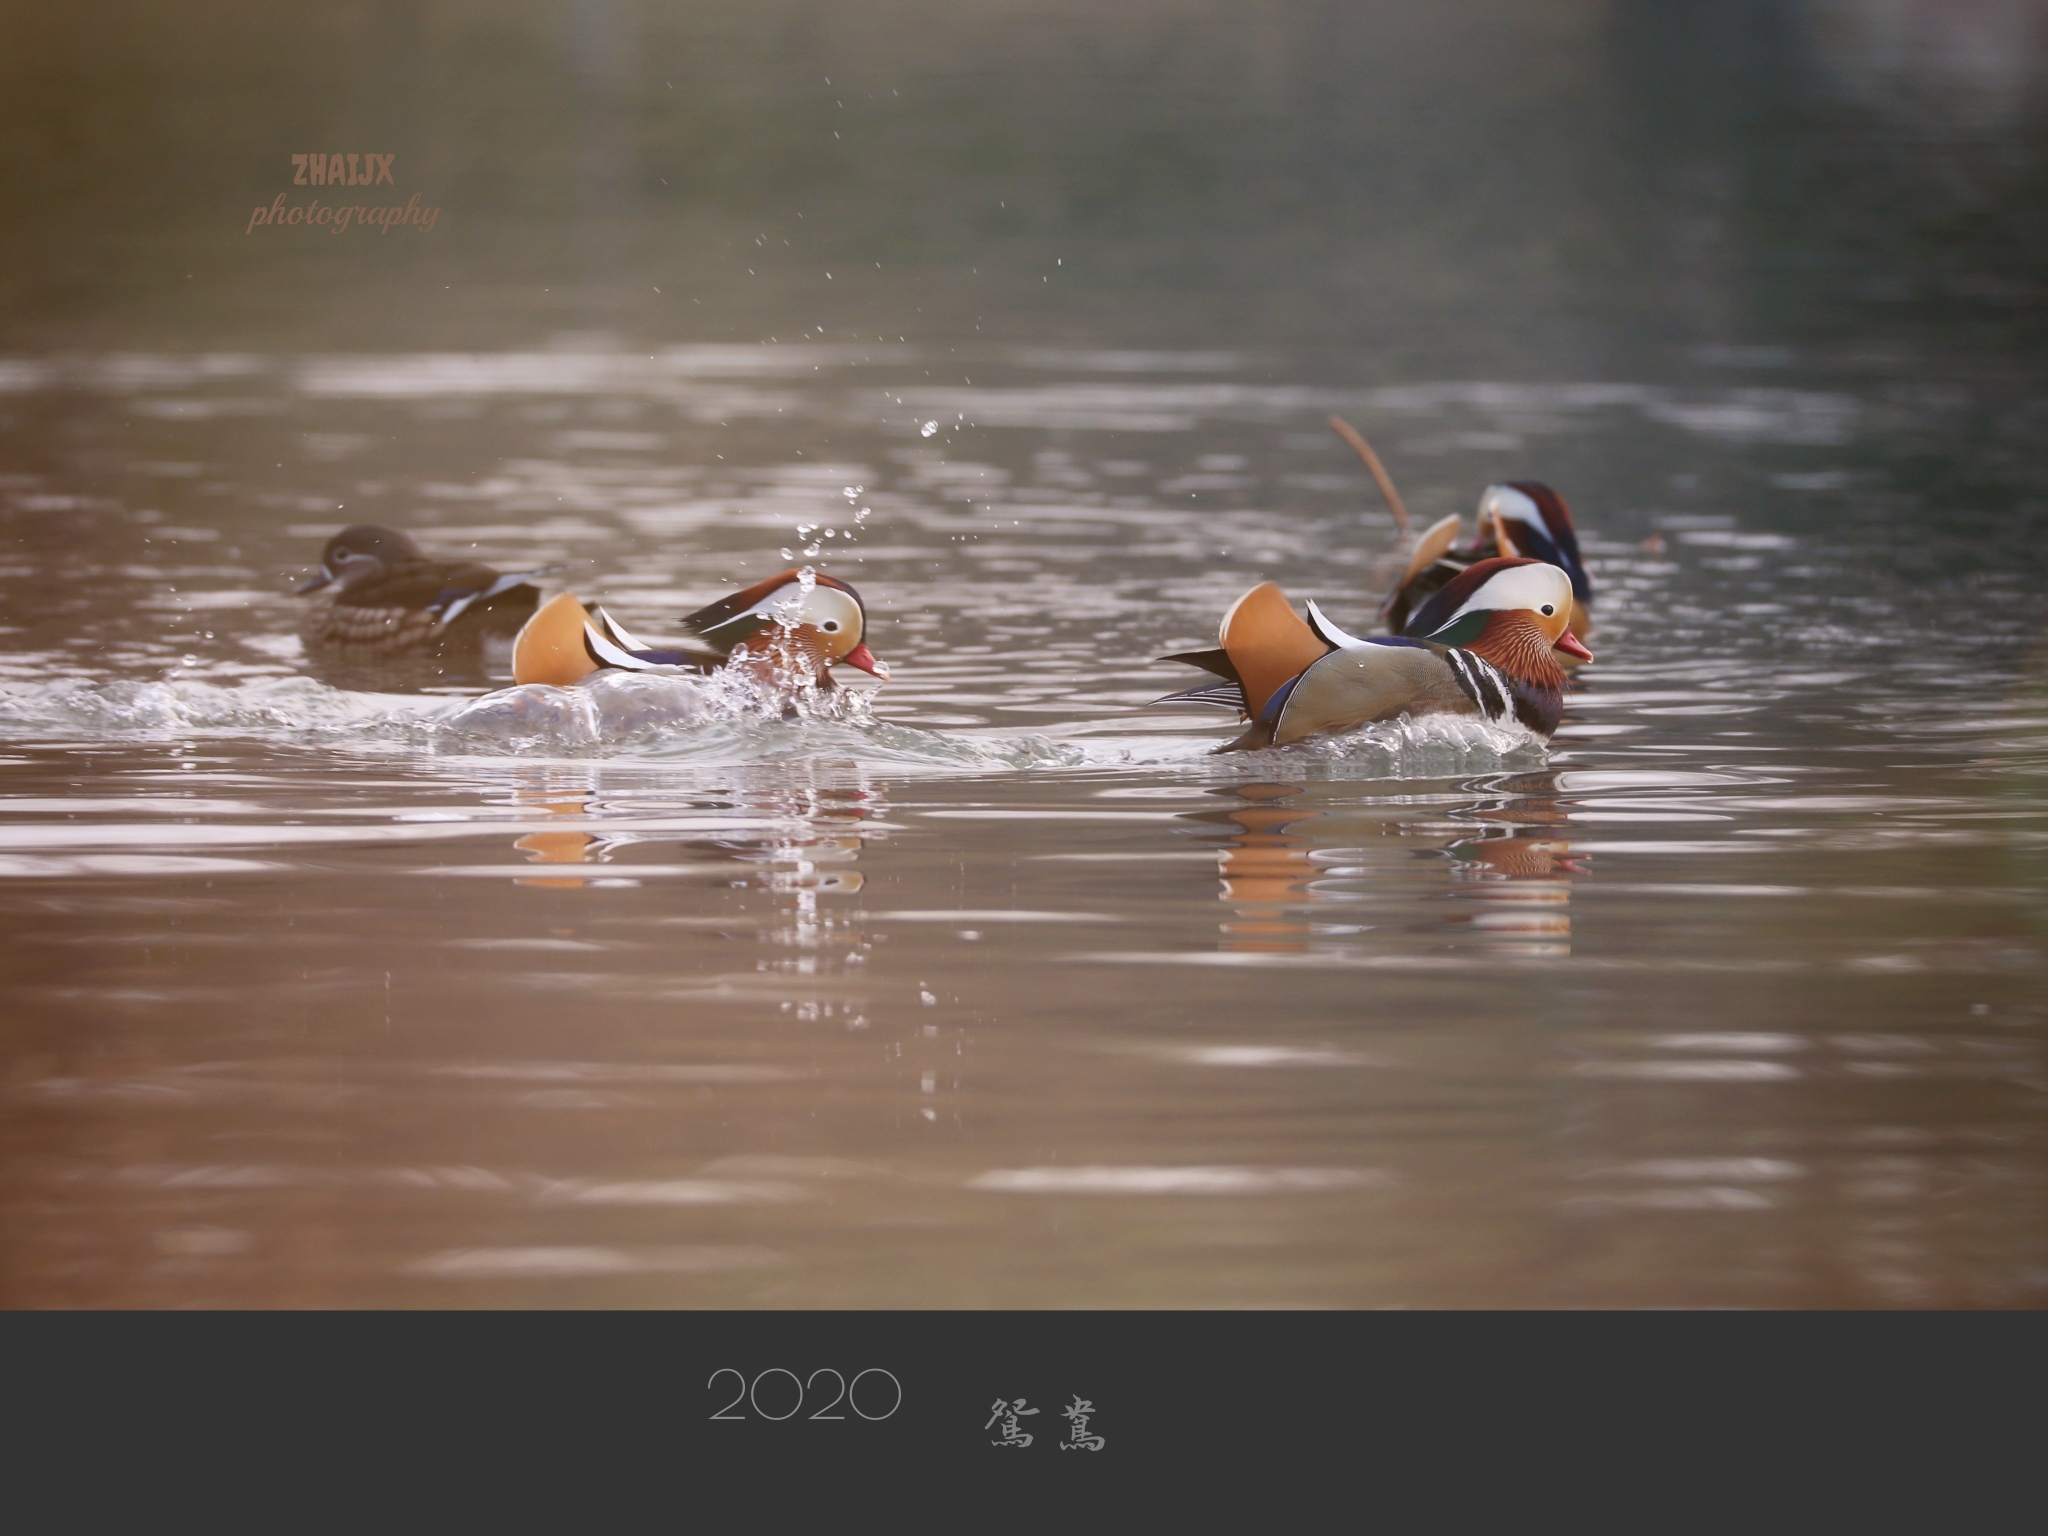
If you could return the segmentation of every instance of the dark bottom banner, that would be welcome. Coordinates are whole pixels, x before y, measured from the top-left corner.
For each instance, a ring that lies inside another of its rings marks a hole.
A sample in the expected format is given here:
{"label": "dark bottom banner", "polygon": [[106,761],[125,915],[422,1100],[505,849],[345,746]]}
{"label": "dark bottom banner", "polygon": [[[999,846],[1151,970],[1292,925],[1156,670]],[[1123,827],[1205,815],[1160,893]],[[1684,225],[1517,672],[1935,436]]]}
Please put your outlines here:
{"label": "dark bottom banner", "polygon": [[1064,1489],[1078,1501],[1117,1484],[1160,1498],[1256,1491],[1282,1505],[1329,1479],[1442,1517],[1503,1497],[1591,1509],[1642,1486],[1641,1521],[1735,1499],[1755,1485],[1818,1515],[1874,1496],[1906,1498],[1908,1468],[1940,1477],[1943,1521],[1954,1525],[2029,1461],[2040,1418],[2029,1408],[2048,1333],[2035,1315],[1179,1313],[17,1314],[2,1320],[17,1424],[11,1464],[41,1471],[84,1453],[104,1474],[65,1483],[76,1507],[146,1482],[171,1499],[233,1500],[291,1468],[289,1500],[349,1501],[373,1483],[397,1477],[441,1517],[573,1492],[584,1515],[732,1483],[767,1499],[853,1469],[913,1473],[988,1489]]}

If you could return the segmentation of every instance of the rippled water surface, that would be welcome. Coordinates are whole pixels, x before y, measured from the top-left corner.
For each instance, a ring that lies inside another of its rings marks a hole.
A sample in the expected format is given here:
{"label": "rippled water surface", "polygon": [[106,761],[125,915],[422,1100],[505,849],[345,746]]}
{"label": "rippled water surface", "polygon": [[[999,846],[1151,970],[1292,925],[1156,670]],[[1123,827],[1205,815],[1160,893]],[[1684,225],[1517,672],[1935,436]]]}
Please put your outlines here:
{"label": "rippled water surface", "polygon": [[[1474,329],[1396,358],[1237,319],[1212,328],[1160,295],[1120,320],[1099,305],[881,333],[855,305],[735,341],[541,328],[446,348],[266,345],[24,346],[0,358],[0,986],[0,1299],[11,1305],[1351,1306],[2038,1306],[2048,1299],[2048,654],[2043,645],[2045,392],[2032,354],[1856,329],[1779,346],[1767,323],[1700,322],[1723,342],[1555,349]],[[1277,753],[1216,757],[1225,719],[1150,703],[1191,679],[1153,657],[1205,643],[1227,603],[1262,578],[1364,630],[1397,556],[1397,530],[1330,413],[1378,443],[1419,517],[1471,511],[1489,480],[1543,478],[1575,507],[1598,591],[1591,648],[1556,740],[1440,720]],[[409,526],[430,550],[550,575],[643,632],[802,557],[859,586],[892,680],[799,721],[771,720],[665,680],[610,678],[571,704],[478,672],[338,673],[301,654],[291,587],[332,531],[362,518]],[[1621,327],[1646,289],[1603,297]]]}

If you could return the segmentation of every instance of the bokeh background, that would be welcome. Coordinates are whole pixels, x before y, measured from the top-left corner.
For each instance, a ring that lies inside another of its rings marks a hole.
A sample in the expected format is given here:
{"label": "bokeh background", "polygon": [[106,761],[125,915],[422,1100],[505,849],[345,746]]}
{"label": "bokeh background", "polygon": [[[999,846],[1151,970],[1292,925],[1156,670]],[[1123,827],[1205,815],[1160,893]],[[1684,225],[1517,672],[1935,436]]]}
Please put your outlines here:
{"label": "bokeh background", "polygon": [[[799,326],[953,344],[959,335],[1098,345],[1284,344],[1356,379],[1461,370],[1635,377],[1772,359],[1728,349],[1818,347],[1844,365],[1916,373],[1953,358],[2030,367],[2039,354],[2048,241],[2048,30],[2033,0],[1472,0],[1445,6],[1137,0],[1114,8],[1049,0],[865,4],[435,3],[9,4],[0,9],[0,347],[423,348],[527,345],[567,331],[652,340],[754,341]],[[443,208],[442,224],[423,238],[245,228],[250,210],[289,188],[291,152],[394,152],[397,192]]]}

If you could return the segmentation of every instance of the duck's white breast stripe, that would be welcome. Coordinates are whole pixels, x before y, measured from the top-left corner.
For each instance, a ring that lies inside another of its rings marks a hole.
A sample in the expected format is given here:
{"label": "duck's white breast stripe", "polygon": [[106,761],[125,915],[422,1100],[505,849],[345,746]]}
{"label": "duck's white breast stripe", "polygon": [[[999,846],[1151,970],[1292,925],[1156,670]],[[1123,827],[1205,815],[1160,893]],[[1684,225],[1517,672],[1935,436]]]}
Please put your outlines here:
{"label": "duck's white breast stripe", "polygon": [[1478,707],[1483,717],[1493,721],[1505,718],[1513,711],[1512,699],[1503,677],[1492,664],[1463,650],[1454,648],[1446,653],[1457,672],[1464,689]]}
{"label": "duck's white breast stripe", "polygon": [[1494,690],[1498,709],[1489,717],[1498,721],[1512,713],[1512,702],[1505,679],[1495,666],[1481,658],[1473,657],[1472,661],[1477,671]]}
{"label": "duck's white breast stripe", "polygon": [[1463,652],[1454,648],[1445,653],[1456,674],[1461,690],[1470,696],[1484,715],[1485,703]]}

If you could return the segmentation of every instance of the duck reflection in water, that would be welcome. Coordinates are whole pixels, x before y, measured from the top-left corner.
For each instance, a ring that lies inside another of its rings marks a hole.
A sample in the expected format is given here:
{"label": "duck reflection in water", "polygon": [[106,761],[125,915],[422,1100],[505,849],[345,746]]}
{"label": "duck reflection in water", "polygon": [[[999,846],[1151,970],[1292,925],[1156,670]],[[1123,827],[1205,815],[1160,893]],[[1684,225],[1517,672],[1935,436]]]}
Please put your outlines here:
{"label": "duck reflection in water", "polygon": [[1474,939],[1493,952],[1535,955],[1569,955],[1571,928],[1569,875],[1585,873],[1583,866],[1570,857],[1570,844],[1561,840],[1509,834],[1454,843],[1446,850],[1452,858],[1453,897],[1462,907],[1449,921],[1463,924]]}
{"label": "duck reflection in water", "polygon": [[1552,956],[1571,952],[1570,879],[1586,872],[1560,833],[1567,822],[1548,773],[1495,781],[1465,804],[1447,812],[1441,795],[1411,794],[1366,797],[1364,803],[1299,803],[1309,786],[1253,782],[1220,792],[1241,802],[1233,808],[1196,813],[1188,819],[1227,831],[1218,853],[1219,899],[1235,907],[1235,917],[1221,925],[1221,949],[1234,952],[1308,953],[1358,949],[1482,950],[1493,955]]}
{"label": "duck reflection in water", "polygon": [[752,836],[707,838],[700,833],[661,832],[636,825],[629,796],[623,804],[608,804],[593,774],[573,786],[556,774],[546,782],[514,789],[508,802],[565,819],[561,830],[527,831],[511,843],[531,864],[590,867],[587,873],[518,878],[515,884],[558,888],[631,879],[635,865],[611,863],[618,848],[653,842],[682,845],[707,874],[719,873],[721,865],[739,865],[746,873],[740,884],[782,893],[858,893],[865,882],[861,871],[843,867],[858,860],[864,840],[859,825],[873,816],[872,793],[863,788],[781,788],[765,794],[740,794],[736,805],[720,797],[719,810],[735,811],[751,824],[767,818],[777,824]]}
{"label": "duck reflection in water", "polygon": [[[592,862],[602,840],[589,832],[565,830],[524,834],[513,843],[514,849],[526,854],[530,862],[553,865],[577,865]],[[554,797],[529,799],[521,795],[516,803],[529,804],[554,816],[582,818],[590,798],[588,793],[564,796],[557,793]],[[514,883],[524,886],[576,888],[586,883],[582,877],[562,878],[520,878]]]}
{"label": "duck reflection in water", "polygon": [[1220,820],[1239,829],[1218,855],[1223,900],[1236,906],[1237,918],[1222,925],[1225,950],[1306,952],[1309,925],[1290,916],[1290,909],[1307,903],[1305,885],[1317,874],[1304,839],[1288,830],[1320,814],[1281,803],[1302,791],[1302,785],[1247,784],[1228,791],[1249,804],[1221,813]]}
{"label": "duck reflection in water", "polygon": [[1548,772],[1503,778],[1487,786],[1500,796],[1465,813],[1466,818],[1489,825],[1481,835],[1452,843],[1445,851],[1452,860],[1452,896],[1459,909],[1450,920],[1463,925],[1476,940],[1495,953],[1558,955],[1571,953],[1570,878],[1588,873],[1582,861],[1573,858],[1569,842],[1559,835],[1570,822],[1558,798],[1554,774]]}

